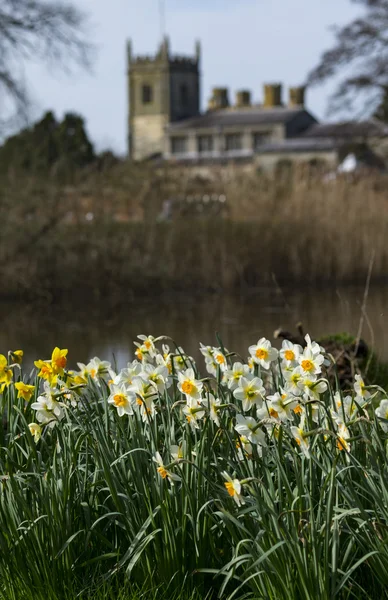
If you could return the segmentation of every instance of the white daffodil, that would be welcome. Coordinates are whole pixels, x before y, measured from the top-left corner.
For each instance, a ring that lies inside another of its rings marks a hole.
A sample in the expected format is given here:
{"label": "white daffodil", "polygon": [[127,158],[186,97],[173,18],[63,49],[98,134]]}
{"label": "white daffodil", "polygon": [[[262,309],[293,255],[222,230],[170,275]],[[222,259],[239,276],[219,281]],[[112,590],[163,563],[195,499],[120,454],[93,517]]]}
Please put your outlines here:
{"label": "white daffodil", "polygon": [[281,387],[280,392],[281,393],[277,392],[273,395],[266,397],[269,402],[268,407],[268,411],[270,415],[280,419],[280,420],[284,422],[288,420],[292,420],[294,410],[298,404],[298,400]]}
{"label": "white daffodil", "polygon": [[199,421],[204,417],[205,413],[202,406],[193,398],[188,398],[187,403],[182,410],[186,418],[192,429],[199,429]]}
{"label": "white daffodil", "polygon": [[44,393],[37,398],[36,402],[31,404],[31,408],[37,411],[36,413],[36,417],[39,423],[48,424],[52,427],[54,426],[56,420],[61,421],[64,416],[63,404],[57,401],[55,397],[57,390],[51,388],[49,382],[45,380],[44,385]]}
{"label": "white daffodil", "polygon": [[169,373],[167,367],[163,365],[155,366],[149,363],[143,365],[143,368],[140,375],[143,379],[148,382],[153,382],[157,389],[159,394],[163,394],[164,391],[169,388],[172,382],[169,378]]}
{"label": "white daffodil", "polygon": [[218,411],[221,404],[221,399],[217,398],[216,399],[212,393],[208,393],[207,395],[207,399],[202,401],[202,405],[207,405],[210,413],[210,419],[214,422],[215,422],[218,427],[220,427],[220,422],[217,410]]}
{"label": "white daffodil", "polygon": [[[250,442],[246,436],[241,436],[241,434],[236,442],[236,446],[238,458],[241,461],[245,459],[251,459],[253,455],[253,448]],[[257,446],[258,453],[260,457],[262,453],[262,447],[258,445]]]}
{"label": "white daffodil", "polygon": [[287,370],[282,372],[285,383],[284,387],[287,392],[294,396],[301,396],[303,392],[299,386],[299,382],[301,381],[302,376],[299,368],[298,367],[290,371]]}
{"label": "white daffodil", "polygon": [[183,449],[181,443],[178,447],[178,445],[171,445],[170,448],[170,454],[174,461],[177,461],[184,458]]}
{"label": "white daffodil", "polygon": [[42,432],[42,428],[39,424],[35,423],[31,423],[28,425],[31,435],[33,436],[35,444],[36,443],[37,443],[41,437]]}
{"label": "white daffodil", "polygon": [[128,363],[127,368],[122,369],[118,375],[114,379],[114,383],[118,385],[123,384],[128,385],[132,385],[134,377],[139,376],[142,369],[142,366],[140,362],[136,360]]}
{"label": "white daffodil", "polygon": [[380,421],[380,424],[383,430],[383,431],[388,432],[388,400],[386,399],[385,399],[381,401],[379,406],[376,410],[376,415],[379,419],[383,419],[386,421]]}
{"label": "white daffodil", "polygon": [[140,407],[140,413],[142,417],[143,422],[147,423],[155,416],[156,412],[156,407],[152,397],[148,397],[141,399],[138,397],[136,402]]}
{"label": "white daffodil", "polygon": [[209,346],[206,346],[201,343],[200,344],[200,351],[201,353],[204,357],[206,361],[212,361],[213,359],[213,347]]}
{"label": "white daffodil", "polygon": [[177,350],[172,358],[175,371],[179,372],[188,369],[188,365],[194,362],[192,358],[185,354],[184,350],[180,347],[179,346]]}
{"label": "white daffodil", "polygon": [[166,469],[165,464],[164,466],[163,460],[159,452],[156,452],[154,458],[153,456],[153,461],[158,465],[157,470],[158,473],[162,479],[168,479],[172,485],[174,485],[174,481],[180,481],[180,477],[177,475]]}
{"label": "white daffodil", "polygon": [[203,383],[198,380],[196,380],[193,368],[189,368],[184,371],[178,373],[178,388],[186,397],[186,399],[192,399],[197,401],[201,401],[201,394],[203,386]]}
{"label": "white daffodil", "polygon": [[278,412],[268,403],[264,403],[261,408],[257,409],[256,416],[258,420],[268,431],[272,431],[273,427],[278,425],[280,421]]}
{"label": "white daffodil", "polygon": [[255,377],[249,379],[245,377],[241,377],[237,388],[233,392],[233,396],[238,400],[242,400],[242,407],[244,411],[249,411],[254,406],[261,406],[264,398],[265,392],[262,379]]}
{"label": "white daffodil", "polygon": [[325,349],[315,342],[312,342],[310,337],[308,333],[305,337],[306,345],[306,349],[310,351],[313,355],[316,355],[321,354],[325,352]]}
{"label": "white daffodil", "polygon": [[227,364],[227,360],[225,355],[221,350],[220,348],[213,348],[213,358],[215,362],[223,372],[227,369],[228,365]]}
{"label": "white daffodil", "polygon": [[253,361],[257,364],[261,365],[265,369],[269,369],[271,362],[276,361],[278,357],[278,351],[272,347],[270,341],[265,338],[261,338],[256,344],[249,347],[249,352],[251,356]]}
{"label": "white daffodil", "polygon": [[237,479],[233,479],[229,476],[227,472],[224,471],[222,474],[223,478],[226,480],[224,484],[226,489],[228,493],[234,500],[238,506],[245,504],[245,501],[241,493],[241,489],[242,487],[240,481]]}
{"label": "white daffodil", "polygon": [[109,374],[109,370],[111,369],[111,363],[107,361],[101,361],[98,357],[94,357],[88,364],[88,368],[92,377],[95,378],[96,376],[101,377],[105,375]]}
{"label": "white daffodil", "polygon": [[150,380],[146,380],[140,376],[137,376],[133,378],[131,387],[129,385],[129,390],[135,394],[137,398],[136,403],[141,406],[142,402],[140,401],[147,398],[155,399],[158,395],[158,391],[156,386],[154,382]]}
{"label": "white daffodil", "polygon": [[299,357],[298,361],[301,369],[304,374],[309,376],[316,375],[320,374],[322,370],[322,365],[324,361],[324,357],[320,354],[314,353],[312,349],[308,345]]}
{"label": "white daffodil", "polygon": [[310,458],[309,444],[308,437],[306,437],[306,433],[304,430],[304,418],[302,418],[299,427],[293,426],[290,428],[292,436],[293,436],[296,442],[306,457]]}
{"label": "white daffodil", "polygon": [[283,340],[281,349],[279,353],[282,360],[283,364],[286,368],[295,367],[297,364],[300,355],[303,351],[302,347],[298,344],[294,344],[287,340]]}
{"label": "white daffodil", "polygon": [[335,392],[334,398],[336,409],[335,411],[331,411],[333,419],[337,423],[348,421],[355,417],[358,409],[356,404],[352,397],[349,395],[343,398],[341,396],[339,392]]}
{"label": "white daffodil", "polygon": [[256,445],[266,446],[266,441],[265,434],[262,430],[260,424],[255,421],[252,417],[245,417],[239,413],[236,417],[236,422],[235,429],[241,437],[245,437],[252,443]]}
{"label": "white daffodil", "polygon": [[131,391],[129,387],[124,384],[117,385],[113,383],[110,388],[110,395],[108,398],[108,403],[113,405],[117,410],[119,417],[121,417],[125,414],[129,415],[133,415],[133,404],[136,398],[135,394]]}
{"label": "white daffodil", "polygon": [[233,364],[232,369],[225,369],[223,376],[223,382],[227,384],[228,388],[233,391],[238,387],[241,376],[246,376],[250,374],[250,369],[248,365],[243,364],[239,362]]}
{"label": "white daffodil", "polygon": [[337,439],[336,444],[337,448],[341,451],[346,450],[344,451],[350,452],[350,445],[348,441],[347,440],[349,439],[350,435],[348,428],[346,427],[344,423],[339,423],[337,433]]}
{"label": "white daffodil", "polygon": [[206,359],[205,362],[206,371],[215,378],[217,375],[218,364],[217,363],[214,358],[210,359]]}
{"label": "white daffodil", "polygon": [[298,383],[298,386],[307,400],[308,399],[319,400],[321,395],[326,391],[328,387],[326,381],[322,380],[318,381],[316,375],[305,373],[301,367],[299,367],[301,378]]}
{"label": "white daffodil", "polygon": [[354,389],[356,393],[357,398],[356,399],[357,402],[361,404],[370,398],[371,394],[370,393],[366,388],[364,381],[361,375],[357,374],[356,373],[355,378]]}
{"label": "white daffodil", "polygon": [[149,354],[153,357],[156,352],[154,340],[155,342],[155,337],[151,335],[147,336],[142,334],[137,336],[138,339],[141,340],[142,345],[143,345]]}

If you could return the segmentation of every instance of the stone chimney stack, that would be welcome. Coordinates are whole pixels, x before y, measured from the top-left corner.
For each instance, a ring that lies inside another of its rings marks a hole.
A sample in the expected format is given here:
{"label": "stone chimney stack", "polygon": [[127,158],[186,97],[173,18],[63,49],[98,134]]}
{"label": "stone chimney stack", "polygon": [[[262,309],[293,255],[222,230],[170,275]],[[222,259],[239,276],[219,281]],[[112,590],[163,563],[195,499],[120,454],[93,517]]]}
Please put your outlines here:
{"label": "stone chimney stack", "polygon": [[279,82],[279,84],[264,84],[264,107],[269,108],[282,106],[282,86]]}
{"label": "stone chimney stack", "polygon": [[212,92],[212,96],[209,101],[208,106],[208,110],[216,110],[226,108],[229,106],[228,88],[213,88]]}
{"label": "stone chimney stack", "polygon": [[305,95],[306,87],[304,86],[301,86],[297,87],[291,87],[289,90],[289,106],[292,107],[304,107],[305,103]]}
{"label": "stone chimney stack", "polygon": [[251,106],[251,95],[250,91],[246,90],[240,90],[236,92],[236,107],[238,108],[247,107]]}

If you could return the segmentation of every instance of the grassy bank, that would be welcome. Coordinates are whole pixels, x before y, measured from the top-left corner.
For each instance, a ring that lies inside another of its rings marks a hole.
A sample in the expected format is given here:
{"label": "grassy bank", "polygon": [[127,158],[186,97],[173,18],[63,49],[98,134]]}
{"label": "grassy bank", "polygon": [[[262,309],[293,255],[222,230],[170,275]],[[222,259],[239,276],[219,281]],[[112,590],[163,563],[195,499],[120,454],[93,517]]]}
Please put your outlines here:
{"label": "grassy bank", "polygon": [[[318,177],[296,172],[276,178],[268,178],[261,175],[244,175],[237,171],[213,173],[213,180],[204,180],[175,170],[159,171],[138,167],[136,171],[122,165],[114,172],[93,174],[69,187],[59,187],[54,181],[38,182],[32,178],[25,181],[11,177],[0,185],[1,210],[4,215],[0,253],[0,275],[2,282],[2,295],[14,296],[25,292],[44,295],[84,289],[97,294],[127,294],[135,297],[140,294],[159,294],[162,290],[205,291],[228,291],[265,284],[275,277],[279,282],[318,283],[364,283],[373,258],[372,280],[386,279],[388,271],[388,246],[386,242],[388,228],[386,179],[369,177],[355,181],[344,179],[327,182]],[[213,191],[226,196],[222,216],[211,215],[205,205],[201,216],[194,216],[187,208],[176,210],[170,221],[160,222],[164,200],[179,194],[209,194]]]}
{"label": "grassy bank", "polygon": [[366,387],[359,373],[346,391],[335,390],[325,376],[331,359],[307,336],[302,347],[285,341],[279,354],[264,338],[248,348],[248,358],[235,355],[217,340],[217,347],[202,347],[203,360],[197,364],[168,337],[139,336],[135,346],[137,359],[118,373],[113,365],[95,358],[71,371],[67,350],[54,349],[51,357],[39,357],[33,374],[22,374],[20,351],[0,356],[0,407],[4,422],[0,434],[0,596],[5,600],[68,600],[72,597],[99,600],[103,591],[106,596],[139,600],[143,597],[167,600],[204,598],[290,600],[374,599],[386,597],[388,565],[387,453],[388,435],[388,399],[385,391],[373,385]]}

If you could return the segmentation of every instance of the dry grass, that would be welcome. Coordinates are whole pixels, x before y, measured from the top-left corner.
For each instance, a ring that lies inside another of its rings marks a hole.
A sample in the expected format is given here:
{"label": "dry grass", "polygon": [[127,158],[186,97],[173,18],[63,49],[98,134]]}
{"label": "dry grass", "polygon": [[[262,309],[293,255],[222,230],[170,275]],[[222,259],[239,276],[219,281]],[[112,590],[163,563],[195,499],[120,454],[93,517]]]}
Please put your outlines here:
{"label": "dry grass", "polygon": [[[370,175],[358,180],[340,179],[328,182],[319,177],[296,172],[273,178],[226,169],[213,172],[211,181],[180,171],[121,165],[110,172],[89,174],[69,188],[60,187],[53,181],[22,180],[11,177],[0,185],[0,201],[2,241],[0,249],[0,273],[3,295],[14,295],[22,291],[40,295],[86,289],[101,294],[125,294],[127,298],[141,293],[158,294],[164,290],[183,290],[192,293],[198,290],[227,290],[264,284],[275,277],[280,282],[292,281],[305,284],[365,282],[372,254],[374,258],[372,280],[384,279],[388,272],[388,201],[385,177]],[[227,209],[224,218],[177,216],[167,223],[158,220],[164,199],[178,194],[209,193],[225,193]],[[93,213],[93,222],[87,222],[84,215]]]}

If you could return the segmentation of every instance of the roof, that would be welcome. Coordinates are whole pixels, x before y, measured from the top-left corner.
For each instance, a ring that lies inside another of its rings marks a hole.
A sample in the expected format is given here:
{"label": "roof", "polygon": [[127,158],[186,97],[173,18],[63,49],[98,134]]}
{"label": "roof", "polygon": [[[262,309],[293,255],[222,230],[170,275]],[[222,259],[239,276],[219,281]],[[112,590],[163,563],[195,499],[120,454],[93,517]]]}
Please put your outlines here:
{"label": "roof", "polygon": [[167,130],[171,132],[192,129],[211,128],[220,127],[247,126],[259,124],[277,124],[286,123],[290,121],[299,114],[307,113],[306,109],[296,108],[287,108],[281,107],[271,108],[254,107],[241,110],[225,109],[210,111],[198,116],[170,123]]}
{"label": "roof", "polygon": [[388,136],[388,126],[376,119],[369,119],[371,120],[359,121],[346,121],[334,123],[324,123],[312,125],[307,131],[303,133],[303,137],[310,137],[315,138],[320,137],[343,138]]}
{"label": "roof", "polygon": [[303,152],[319,152],[335,150],[338,146],[338,142],[336,140],[328,138],[291,138],[277,142],[264,144],[257,149],[256,153],[260,154],[262,153]]}

